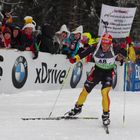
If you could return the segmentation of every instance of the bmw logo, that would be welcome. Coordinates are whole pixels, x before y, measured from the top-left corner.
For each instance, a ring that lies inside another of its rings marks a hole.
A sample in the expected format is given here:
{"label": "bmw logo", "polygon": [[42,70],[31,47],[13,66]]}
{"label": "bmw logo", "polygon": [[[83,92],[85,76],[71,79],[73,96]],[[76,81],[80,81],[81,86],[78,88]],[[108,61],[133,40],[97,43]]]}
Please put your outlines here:
{"label": "bmw logo", "polygon": [[23,87],[26,81],[28,74],[28,69],[27,71],[28,67],[27,62],[25,58],[26,57],[20,56],[16,59],[16,60],[12,70],[12,80],[13,84],[17,89],[18,87],[18,89]]}
{"label": "bmw logo", "polygon": [[81,61],[77,62],[79,63],[75,63],[77,64],[75,65],[73,70],[71,79],[70,84],[71,87],[74,88],[76,87],[79,82],[81,78],[83,69],[83,65]]}
{"label": "bmw logo", "polygon": [[4,60],[4,59],[2,55],[0,55],[0,62],[3,62]]}

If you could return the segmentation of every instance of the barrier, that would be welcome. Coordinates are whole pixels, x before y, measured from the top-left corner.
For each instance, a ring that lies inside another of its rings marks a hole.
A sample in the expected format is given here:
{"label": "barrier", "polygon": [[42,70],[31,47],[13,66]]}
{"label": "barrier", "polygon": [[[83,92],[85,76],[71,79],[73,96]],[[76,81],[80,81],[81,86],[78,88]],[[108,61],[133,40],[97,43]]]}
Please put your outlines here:
{"label": "barrier", "polygon": [[140,64],[137,64],[130,62],[128,64],[128,69],[127,73],[128,71],[127,78],[125,78],[126,80],[126,85],[127,83],[126,90],[129,91],[140,91]]}
{"label": "barrier", "polygon": [[[12,49],[13,50],[1,49],[0,50],[0,55],[3,59],[3,61],[0,61],[0,93],[17,93],[29,90],[51,90],[60,89],[65,78],[67,71],[71,66],[71,70],[66,80],[64,88],[74,88],[78,87],[79,88],[83,87],[83,85],[86,79],[87,75],[90,71],[94,64],[95,63],[88,63],[88,64],[83,61],[81,61],[75,64],[71,65],[65,55],[57,54],[57,55],[47,53],[39,52],[39,55],[37,59],[33,60],[32,57],[33,57],[31,52],[27,51],[23,51],[23,52]],[[123,67],[118,67],[117,69],[117,73],[122,75],[120,76],[116,76],[119,82],[117,82],[116,86],[113,88],[116,90],[123,90],[123,76],[122,76],[124,69]],[[100,88],[99,84],[96,88]]]}

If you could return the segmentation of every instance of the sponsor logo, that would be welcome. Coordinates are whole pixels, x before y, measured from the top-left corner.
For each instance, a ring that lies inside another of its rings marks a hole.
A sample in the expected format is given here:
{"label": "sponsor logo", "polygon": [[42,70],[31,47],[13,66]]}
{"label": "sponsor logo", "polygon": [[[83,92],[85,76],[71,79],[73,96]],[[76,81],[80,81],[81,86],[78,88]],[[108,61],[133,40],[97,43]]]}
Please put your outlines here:
{"label": "sponsor logo", "polygon": [[3,70],[1,66],[0,69],[0,81],[2,76],[3,74]]}
{"label": "sponsor logo", "polygon": [[4,59],[2,55],[0,55],[0,62],[3,62],[4,60]]}
{"label": "sponsor logo", "polygon": [[139,65],[135,65],[135,78],[138,80],[140,80],[140,66]]}
{"label": "sponsor logo", "polygon": [[12,70],[12,80],[14,87],[18,88],[18,89],[23,87],[27,79],[28,73],[28,67],[27,62],[25,58],[26,57],[20,56],[16,59],[16,60]]}
{"label": "sponsor logo", "polygon": [[[3,74],[3,70],[1,66],[0,69],[0,81],[2,76]],[[0,56],[0,62],[3,62],[4,60],[3,56],[1,54]]]}
{"label": "sponsor logo", "polygon": [[73,88],[75,88],[79,82],[81,78],[83,69],[83,65],[81,61],[77,62],[79,63],[76,63],[73,69],[73,70],[70,82],[70,86]]}
{"label": "sponsor logo", "polygon": [[53,68],[49,69],[47,64],[43,62],[41,65],[42,65],[41,68],[36,68],[36,72],[37,76],[35,82],[36,83],[43,83],[47,82],[46,83],[56,84],[60,83],[58,84],[62,84],[64,79],[66,75],[66,70],[58,70],[57,68],[57,64],[55,64]]}

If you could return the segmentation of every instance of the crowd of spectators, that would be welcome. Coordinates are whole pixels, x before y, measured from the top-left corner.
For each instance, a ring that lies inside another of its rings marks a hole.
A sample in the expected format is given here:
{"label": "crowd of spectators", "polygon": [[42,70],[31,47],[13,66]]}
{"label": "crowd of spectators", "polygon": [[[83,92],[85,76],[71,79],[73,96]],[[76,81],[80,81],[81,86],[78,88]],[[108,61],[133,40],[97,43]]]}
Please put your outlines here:
{"label": "crowd of spectators", "polygon": [[22,27],[14,23],[13,24],[12,17],[9,13],[5,13],[5,16],[4,14],[1,27],[0,38],[0,48],[12,49],[11,48],[17,49],[21,51],[32,51],[34,60],[38,55],[38,47],[37,40],[33,33],[35,30],[35,28],[36,24],[31,16],[26,16],[24,19],[24,25]]}
{"label": "crowd of spectators", "polygon": [[[33,55],[33,59],[36,59],[38,56],[38,52],[47,52],[53,54],[63,54],[67,56],[67,58],[73,57],[78,53],[83,50],[92,45],[93,47],[96,46],[99,41],[99,37],[93,37],[91,33],[89,32],[83,32],[83,26],[81,25],[74,30],[70,31],[65,24],[60,27],[59,31],[53,32],[53,30],[51,26],[47,24],[45,24],[40,28],[36,29],[36,23],[33,18],[34,17],[28,16],[24,17],[23,21],[23,25],[19,25],[13,22],[12,17],[9,13],[5,13],[1,22],[2,23],[0,29],[0,48],[8,48],[8,49],[12,48],[17,49],[21,51],[31,51]],[[126,47],[126,43],[124,40],[123,42],[114,40],[114,42],[113,47],[116,49],[120,49]],[[87,57],[87,61],[90,61],[92,54]],[[132,42],[133,41],[129,42],[132,43]]]}

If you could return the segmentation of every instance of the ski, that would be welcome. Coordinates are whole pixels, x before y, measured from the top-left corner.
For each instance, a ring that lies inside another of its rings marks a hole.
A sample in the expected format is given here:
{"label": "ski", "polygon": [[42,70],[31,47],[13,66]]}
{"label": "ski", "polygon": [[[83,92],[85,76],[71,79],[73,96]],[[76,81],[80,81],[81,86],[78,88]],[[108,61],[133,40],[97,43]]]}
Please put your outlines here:
{"label": "ski", "polygon": [[109,135],[109,130],[108,125],[103,125],[104,129],[107,135],[108,133]]}
{"label": "ski", "polygon": [[34,117],[24,118],[20,118],[24,121],[35,120],[77,120],[78,119],[85,120],[98,119],[98,117],[79,117],[75,116],[77,117],[73,116],[59,116],[57,117]]}

